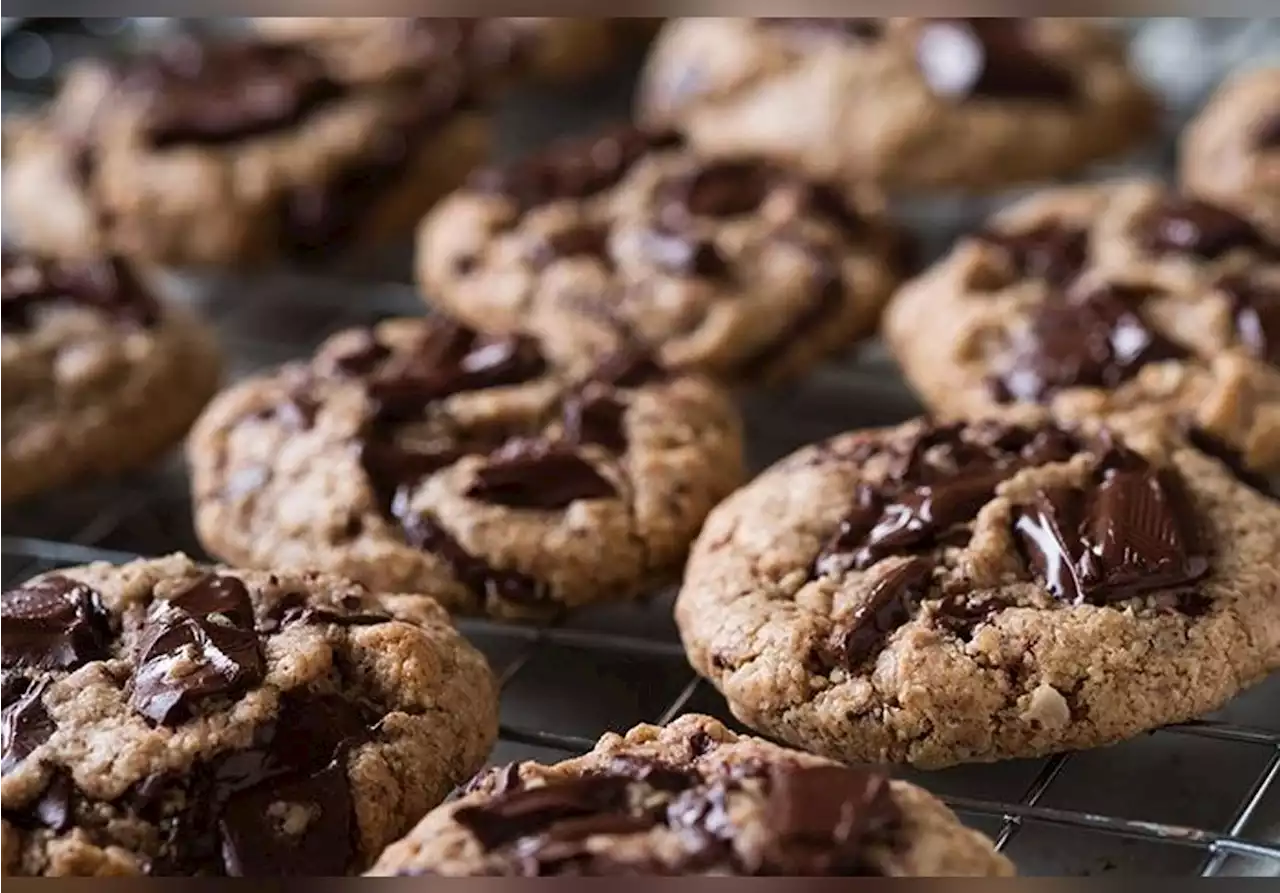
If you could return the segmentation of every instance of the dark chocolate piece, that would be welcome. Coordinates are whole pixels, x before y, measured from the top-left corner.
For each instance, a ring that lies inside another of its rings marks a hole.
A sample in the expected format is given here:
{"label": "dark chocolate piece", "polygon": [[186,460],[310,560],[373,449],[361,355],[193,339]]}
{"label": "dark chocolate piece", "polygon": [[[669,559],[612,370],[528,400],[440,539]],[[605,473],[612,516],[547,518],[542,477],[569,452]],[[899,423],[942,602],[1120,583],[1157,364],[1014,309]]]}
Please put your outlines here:
{"label": "dark chocolate piece", "polygon": [[112,633],[109,618],[97,592],[88,586],[61,575],[53,575],[29,582],[18,588],[3,592],[3,668],[8,669],[49,670],[71,670],[88,662],[108,658]]}
{"label": "dark chocolate piece", "polygon": [[119,258],[90,261],[65,261],[40,258],[28,253],[6,248],[3,253],[3,283],[0,301],[0,322],[6,334],[30,331],[40,308],[56,306],[74,306],[95,310],[114,320],[143,327],[152,327],[160,320],[160,308],[155,299],[126,262]]}
{"label": "dark chocolate piece", "polygon": [[1076,100],[1080,94],[1075,79],[1069,70],[1047,57],[1036,44],[1035,20],[986,18],[982,19],[933,19],[923,24],[917,38],[916,51],[917,62],[928,85],[939,96],[958,99],[983,98],[1006,100],[1038,100],[1066,103]]}
{"label": "dark chocolate piece", "polygon": [[1142,217],[1134,234],[1143,248],[1155,254],[1189,254],[1209,261],[1235,250],[1250,250],[1272,255],[1277,250],[1251,222],[1232,211],[1204,200],[1180,196],[1171,196]]}
{"label": "dark chocolate piece", "polygon": [[518,508],[545,509],[562,509],[577,500],[612,498],[618,495],[614,485],[597,471],[568,444],[556,444],[533,440],[516,440],[509,443],[491,457],[489,463],[478,470],[474,481],[466,491],[467,497],[488,503]]}
{"label": "dark chocolate piece", "polygon": [[1055,221],[1048,221],[1028,230],[1012,233],[988,229],[977,232],[975,236],[978,240],[998,247],[1006,253],[1018,277],[1042,279],[1057,287],[1064,287],[1076,277],[1086,264],[1088,256],[1088,234],[1085,230],[1069,227]]}

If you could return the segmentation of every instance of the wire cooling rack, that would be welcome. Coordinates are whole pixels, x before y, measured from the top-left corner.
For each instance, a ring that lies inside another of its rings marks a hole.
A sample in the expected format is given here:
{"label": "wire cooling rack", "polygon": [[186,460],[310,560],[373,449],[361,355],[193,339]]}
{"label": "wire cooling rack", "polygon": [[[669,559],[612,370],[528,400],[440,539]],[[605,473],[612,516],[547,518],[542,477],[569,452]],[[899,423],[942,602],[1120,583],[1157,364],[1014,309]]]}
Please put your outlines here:
{"label": "wire cooling rack", "polygon": [[[925,772],[903,770],[897,773],[941,795],[967,822],[991,834],[1024,874],[1280,875],[1280,677],[1274,677],[1211,717],[1144,735],[1114,747],[1047,758]],[[671,592],[663,592],[642,603],[586,610],[549,629],[534,629],[477,620],[461,620],[461,629],[488,657],[502,686],[500,741],[490,760],[496,764],[516,759],[557,760],[588,750],[601,733],[696,711],[713,714],[742,731],[713,687],[696,677],[683,657],[671,617]],[[185,474],[177,457],[157,469],[110,483],[74,488],[9,509],[0,518],[3,582],[7,587],[42,571],[97,560],[117,562],[179,550],[203,556],[192,529]],[[422,309],[409,287],[385,283],[404,279],[403,253],[359,271],[321,277],[282,273],[248,279],[171,279],[170,286],[214,322],[222,334],[231,379],[306,353],[332,331]],[[745,404],[751,462],[757,469],[801,445],[850,428],[892,424],[919,411],[884,355],[873,348],[854,362],[829,367],[791,391],[753,395]],[[5,33],[5,108],[28,104],[49,93],[50,73],[66,59],[131,31],[119,22],[82,25],[36,21]],[[624,112],[631,82],[625,77],[595,82],[586,94],[519,96],[498,114],[502,155]],[[926,204],[906,209],[935,250],[986,208],[986,203]],[[1167,146],[1148,159],[1148,167],[1163,167]],[[11,62],[14,35],[20,51]]]}

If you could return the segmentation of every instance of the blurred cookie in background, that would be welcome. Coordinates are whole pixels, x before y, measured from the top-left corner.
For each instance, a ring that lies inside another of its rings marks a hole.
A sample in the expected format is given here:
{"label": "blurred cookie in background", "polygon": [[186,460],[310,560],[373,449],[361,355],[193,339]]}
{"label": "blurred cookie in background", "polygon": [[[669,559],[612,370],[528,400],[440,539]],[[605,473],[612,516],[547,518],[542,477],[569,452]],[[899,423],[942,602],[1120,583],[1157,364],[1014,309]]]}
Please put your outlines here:
{"label": "blurred cookie in background", "polygon": [[489,127],[478,103],[481,84],[456,59],[444,59],[410,77],[379,85],[353,84],[307,47],[233,38],[198,39],[181,35],[125,57],[75,63],[47,110],[5,121],[4,174],[6,238],[60,256],[88,256],[107,251],[175,266],[244,266],[280,260],[310,260],[385,241],[404,232],[439,195],[454,187],[487,151]]}
{"label": "blurred cookie in background", "polygon": [[978,192],[1074,173],[1094,161],[1123,153],[1155,132],[1158,103],[1128,65],[1124,36],[1099,23],[1066,19],[782,19],[706,18],[673,20],[659,33],[639,89],[636,113],[642,124],[682,128],[699,150],[717,155],[756,153],[798,164],[810,173],[852,184],[871,182],[896,192],[943,190]]}
{"label": "blurred cookie in background", "polygon": [[1226,82],[1184,132],[1180,147],[1180,168],[1182,184],[1189,191],[1258,218],[1276,234],[1280,234],[1280,67],[1266,67],[1236,75]]}
{"label": "blurred cookie in background", "polygon": [[3,499],[6,503],[75,479],[108,475],[144,465],[179,439],[217,387],[220,361],[212,333],[180,307],[161,301],[129,264],[115,257],[61,262],[28,252],[5,249],[3,257],[3,332],[1,357],[3,369]]}
{"label": "blurred cookie in background", "polygon": [[932,411],[943,417],[974,417],[1007,405],[1033,412],[1037,404],[1051,405],[1058,414],[1080,419],[1138,412],[1179,418],[1200,438],[1255,472],[1280,472],[1280,255],[1275,238],[1264,226],[1219,205],[1177,193],[1154,181],[1132,180],[1045,189],[995,215],[986,226],[960,240],[946,258],[899,290],[885,312],[884,336],[910,384]]}
{"label": "blurred cookie in background", "polygon": [[689,150],[676,133],[625,125],[582,137],[565,138],[517,162],[480,171],[429,214],[419,231],[417,273],[427,301],[485,332],[535,332],[556,362],[583,368],[620,349],[641,346],[670,368],[699,371],[730,382],[790,380],[875,331],[881,308],[900,278],[909,253],[904,235],[885,218],[880,200],[865,191],[856,197],[788,168],[759,158],[707,159]]}
{"label": "blurred cookie in background", "polygon": [[456,58],[478,77],[496,84],[527,78],[548,83],[573,83],[608,69],[655,33],[659,20],[640,18],[376,18],[264,17],[251,20],[255,28],[273,40],[304,43],[325,56],[347,77],[360,81],[384,81],[412,75],[444,58]]}

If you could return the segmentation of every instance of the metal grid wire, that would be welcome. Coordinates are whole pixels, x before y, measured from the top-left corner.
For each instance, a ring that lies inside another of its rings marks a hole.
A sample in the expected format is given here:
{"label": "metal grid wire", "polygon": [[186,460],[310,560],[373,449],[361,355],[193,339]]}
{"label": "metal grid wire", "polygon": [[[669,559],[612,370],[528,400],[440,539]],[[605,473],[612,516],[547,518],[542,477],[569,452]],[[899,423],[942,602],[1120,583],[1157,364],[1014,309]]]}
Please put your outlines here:
{"label": "metal grid wire", "polygon": [[[1274,678],[1212,718],[1174,726],[1107,749],[929,773],[903,770],[899,774],[936,792],[970,823],[990,833],[1025,873],[1088,874],[1107,873],[1280,875],[1280,678]],[[688,668],[669,613],[671,593],[660,593],[644,604],[584,611],[551,628],[535,629],[472,619],[461,620],[460,628],[488,656],[502,684],[501,732],[493,763],[517,759],[557,760],[588,750],[601,733],[643,722],[664,722],[686,712],[708,712],[740,730],[721,697]],[[3,585],[9,586],[39,572],[96,560],[117,562],[177,550],[203,555],[191,528],[185,479],[176,463],[121,481],[78,488],[3,511]],[[219,327],[227,350],[230,378],[306,353],[328,332],[422,306],[405,287],[282,274],[248,280],[184,280],[171,283]],[[807,442],[853,427],[888,424],[913,415],[918,409],[887,363],[873,354],[854,366],[826,370],[792,393],[751,397],[745,405],[752,462],[757,468]],[[516,110],[507,130],[545,129],[561,118],[569,128],[600,117],[599,111],[531,104]],[[32,80],[26,99],[47,93],[47,78]],[[6,105],[14,95],[12,72],[5,71]],[[626,97],[627,85],[598,88]]]}

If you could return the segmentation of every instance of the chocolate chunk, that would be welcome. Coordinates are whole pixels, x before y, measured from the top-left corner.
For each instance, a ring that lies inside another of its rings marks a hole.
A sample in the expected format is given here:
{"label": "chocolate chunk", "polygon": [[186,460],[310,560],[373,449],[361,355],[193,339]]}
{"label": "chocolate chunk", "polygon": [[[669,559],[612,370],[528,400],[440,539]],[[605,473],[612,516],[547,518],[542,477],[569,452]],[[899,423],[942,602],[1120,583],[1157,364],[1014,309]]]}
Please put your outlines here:
{"label": "chocolate chunk", "polygon": [[[2,755],[0,759],[0,772],[7,774],[50,738],[56,729],[56,725],[44,706],[43,696],[49,685],[48,679],[33,683],[21,677],[12,677],[6,673],[2,724],[3,732]],[[9,622],[6,616],[4,627]]]}
{"label": "chocolate chunk", "polygon": [[65,832],[70,826],[72,821],[76,786],[66,771],[56,771],[41,796],[25,811],[42,826],[56,833]]}
{"label": "chocolate chunk", "polygon": [[392,422],[416,418],[432,403],[458,393],[526,382],[542,374],[547,366],[535,341],[524,336],[482,336],[455,323],[445,321],[429,329],[414,350],[392,353],[367,375],[366,386],[381,421]]}
{"label": "chocolate chunk", "polygon": [[114,320],[143,327],[154,326],[160,320],[160,309],[155,299],[126,262],[119,258],[90,261],[57,261],[6,248],[3,253],[2,297],[0,301],[0,324],[6,334],[31,330],[40,308],[56,306],[74,306],[97,311]]}
{"label": "chocolate chunk", "polygon": [[276,621],[281,627],[295,624],[308,625],[365,626],[383,624],[393,619],[390,615],[378,612],[355,612],[337,611],[326,608],[299,606],[291,606],[281,611]]}
{"label": "chocolate chunk", "polygon": [[625,347],[605,357],[595,368],[590,375],[591,380],[625,389],[638,388],[666,378],[668,373],[647,350],[636,347]]}
{"label": "chocolate chunk", "polygon": [[467,497],[487,503],[517,508],[557,509],[566,507],[574,501],[611,498],[617,495],[616,487],[587,462],[568,444],[554,444],[531,440],[517,440],[510,443],[491,457],[487,465],[477,471],[475,479],[466,492]]}
{"label": "chocolate chunk", "polygon": [[1250,354],[1280,368],[1280,289],[1262,282],[1251,281],[1247,276],[1229,276],[1219,282],[1218,287],[1228,297],[1238,339]]}
{"label": "chocolate chunk", "polygon": [[[359,339],[342,352],[332,356],[329,360],[332,371],[337,374],[352,377],[359,377],[371,374],[392,355],[391,349],[378,340],[373,330],[364,330]],[[459,333],[464,331],[459,325],[445,322],[444,326],[450,337],[460,337]]]}
{"label": "chocolate chunk", "polygon": [[1109,604],[1153,591],[1184,589],[1209,573],[1209,556],[1180,477],[1170,469],[1156,469],[1138,454],[1113,444],[1099,461],[1092,483],[1084,490],[1060,489],[1039,492],[1031,505],[1017,509],[1012,527],[1030,567],[1055,597],[1069,603]]}
{"label": "chocolate chunk", "polygon": [[999,484],[1025,468],[1069,459],[1080,447],[1073,435],[1054,427],[1026,428],[989,423],[957,424],[924,428],[891,462],[888,479],[878,486],[862,483],[855,493],[851,509],[814,561],[813,574],[839,574],[851,567],[863,569],[893,555],[910,555],[949,544],[958,527],[974,519],[984,505],[992,499]]}
{"label": "chocolate chunk", "polygon": [[808,33],[821,34],[835,34],[855,38],[862,41],[874,41],[883,36],[885,29],[884,20],[876,18],[800,18],[767,17],[755,20],[762,27],[785,29],[801,35]]}
{"label": "chocolate chunk", "polygon": [[1134,235],[1143,249],[1156,254],[1189,254],[1209,261],[1235,250],[1249,250],[1272,255],[1276,249],[1251,222],[1227,209],[1203,200],[1173,195],[1155,207],[1138,221]]}
{"label": "chocolate chunk", "polygon": [[644,256],[662,272],[685,277],[726,278],[730,273],[729,263],[714,242],[685,233],[667,231],[660,228],[651,228],[643,231],[641,244]]}
{"label": "chocolate chunk", "polygon": [[766,858],[773,873],[800,876],[869,873],[869,866],[864,855],[866,845],[893,827],[900,819],[887,776],[867,770],[835,766],[806,766],[778,764],[772,768],[765,817],[772,836]]}
{"label": "chocolate chunk", "polygon": [[1047,221],[1025,231],[1009,233],[993,230],[981,230],[974,235],[978,240],[1002,249],[1010,259],[1013,269],[1019,277],[1042,279],[1055,286],[1065,286],[1076,277],[1086,264],[1088,256],[1088,233],[1084,230],[1066,226],[1056,221]]}
{"label": "chocolate chunk", "polygon": [[629,755],[614,756],[608,765],[607,774],[625,776],[659,791],[670,793],[678,793],[699,784],[699,775],[695,770],[678,767],[652,758]]}
{"label": "chocolate chunk", "polygon": [[1013,603],[998,597],[991,596],[972,599],[957,595],[946,598],[939,602],[933,615],[933,620],[938,627],[946,630],[966,642],[970,641],[974,629],[1008,607],[1012,607]]}
{"label": "chocolate chunk", "polygon": [[579,224],[553,232],[533,246],[530,259],[534,266],[541,269],[560,259],[578,257],[587,257],[599,259],[607,266],[612,267],[613,262],[609,252],[609,239],[610,233],[608,227]]}
{"label": "chocolate chunk", "polygon": [[109,619],[98,594],[88,586],[55,574],[3,593],[3,665],[5,669],[18,668],[42,670],[70,670],[90,661],[108,658],[112,633]]}
{"label": "chocolate chunk", "polygon": [[129,706],[155,723],[174,726],[191,717],[193,705],[212,697],[231,697],[262,681],[266,668],[260,639],[255,628],[253,607],[244,584],[234,577],[209,574],[175,597],[153,601],[136,650],[137,667]]}
{"label": "chocolate chunk", "polygon": [[626,406],[614,398],[611,394],[590,389],[581,393],[572,395],[565,400],[563,407],[564,438],[567,443],[575,445],[595,444],[618,454],[624,453],[628,447],[625,425]]}
{"label": "chocolate chunk", "polygon": [[503,195],[514,202],[521,213],[543,204],[562,199],[585,198],[610,188],[623,178],[633,165],[651,152],[680,145],[683,139],[672,131],[649,131],[626,125],[590,138],[573,138],[555,143],[546,151],[506,167],[484,169],[472,176],[470,187],[478,191]]}
{"label": "chocolate chunk", "polygon": [[433,553],[444,561],[463,585],[483,602],[494,599],[524,606],[544,606],[550,603],[550,591],[546,584],[514,569],[497,569],[465,550],[433,517],[407,511],[407,507],[401,506],[397,513],[407,542],[416,548]]}
{"label": "chocolate chunk", "polygon": [[1241,452],[1220,438],[1199,426],[1193,425],[1187,427],[1186,434],[1190,443],[1199,450],[1225,464],[1234,476],[1243,483],[1260,493],[1276,499],[1280,499],[1272,480],[1267,476],[1249,468]]}
{"label": "chocolate chunk", "polygon": [[985,19],[931,19],[921,27],[916,43],[916,59],[924,79],[935,93],[948,98],[974,97],[1007,100],[1041,100],[1068,103],[1078,98],[1078,87],[1071,72],[1045,56],[1036,44],[1035,21],[989,18]]}
{"label": "chocolate chunk", "polygon": [[813,182],[797,182],[801,197],[801,206],[811,213],[823,218],[845,231],[846,236],[854,236],[865,231],[865,222],[862,216],[839,189],[829,184]]}
{"label": "chocolate chunk", "polygon": [[890,634],[907,623],[929,591],[934,562],[923,558],[914,558],[894,568],[875,584],[865,600],[847,619],[839,620],[827,646],[835,662],[851,671],[882,650]]}
{"label": "chocolate chunk", "polygon": [[412,486],[422,479],[452,465],[466,454],[456,447],[446,447],[431,451],[413,449],[394,443],[373,439],[360,444],[360,461],[384,513],[389,512],[400,489]]}
{"label": "chocolate chunk", "polygon": [[215,44],[186,39],[167,43],[157,52],[141,56],[127,63],[120,77],[120,88],[143,105],[141,125],[145,137],[156,149],[181,144],[218,145],[274,132],[294,126],[343,92],[326,74],[322,61],[300,46],[250,42]]}
{"label": "chocolate chunk", "polygon": [[496,849],[532,834],[549,830],[555,825],[566,820],[588,818],[625,810],[630,779],[620,776],[594,775],[511,792],[494,798],[485,803],[458,809],[453,818],[465,828],[487,849]]}
{"label": "chocolate chunk", "polygon": [[[345,874],[352,869],[357,849],[353,802],[346,774],[346,752],[369,737],[369,723],[355,706],[338,696],[286,691],[281,696],[278,717],[261,731],[253,748],[225,754],[212,770],[206,801],[195,808],[209,812],[194,824],[214,840],[222,871],[233,876],[321,876]],[[197,842],[191,839],[184,844],[189,848]]]}
{"label": "chocolate chunk", "polygon": [[1269,150],[1280,148],[1280,112],[1274,112],[1264,119],[1255,135],[1255,146],[1260,149]]}
{"label": "chocolate chunk", "polygon": [[1133,377],[1146,364],[1187,357],[1190,352],[1149,325],[1141,315],[1140,304],[1147,291],[1112,284],[1066,301],[1051,300],[1038,307],[1025,334],[1015,343],[1013,357],[1006,368],[992,379],[994,393],[1003,402],[1015,401],[1044,402],[1058,392],[1077,387],[1114,388]]}
{"label": "chocolate chunk", "polygon": [[660,204],[659,217],[665,227],[679,230],[688,216],[730,217],[751,213],[757,209],[778,182],[779,174],[771,165],[752,160],[725,160],[708,162],[687,173],[668,180],[659,187]]}
{"label": "chocolate chunk", "polygon": [[506,793],[523,789],[523,782],[520,775],[521,762],[515,761],[499,767],[494,767],[481,771],[462,787],[462,794],[472,793],[482,789],[489,780],[494,779],[489,793],[494,796],[500,796]]}

